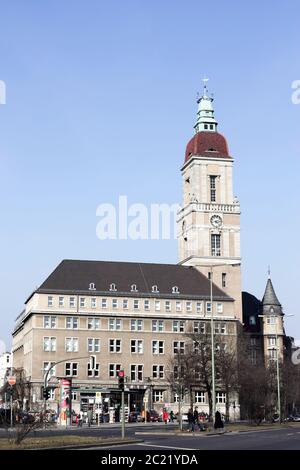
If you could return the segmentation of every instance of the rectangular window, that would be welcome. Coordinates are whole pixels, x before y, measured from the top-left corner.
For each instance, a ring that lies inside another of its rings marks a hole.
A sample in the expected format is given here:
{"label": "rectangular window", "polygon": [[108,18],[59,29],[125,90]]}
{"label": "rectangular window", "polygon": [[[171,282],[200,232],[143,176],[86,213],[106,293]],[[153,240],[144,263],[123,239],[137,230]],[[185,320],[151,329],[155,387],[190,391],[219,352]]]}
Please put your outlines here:
{"label": "rectangular window", "polygon": [[118,299],[112,299],[112,308],[114,309],[118,308]]}
{"label": "rectangular window", "polygon": [[257,363],[257,353],[256,349],[252,349],[251,351],[250,349],[250,360],[252,364],[252,365],[256,365]]}
{"label": "rectangular window", "polygon": [[95,362],[93,370],[91,367],[91,363],[89,361],[87,364],[87,373],[88,377],[99,377],[100,371],[100,364]]}
{"label": "rectangular window", "polygon": [[134,299],[134,308],[135,310],[139,309],[139,300],[138,299]]}
{"label": "rectangular window", "polygon": [[160,301],[159,300],[155,300],[155,311],[160,311]]}
{"label": "rectangular window", "polygon": [[268,316],[267,319],[267,323],[270,324],[276,324],[276,318],[273,316]]}
{"label": "rectangular window", "polygon": [[155,332],[163,332],[164,330],[164,320],[152,320],[152,331]]}
{"label": "rectangular window", "polygon": [[101,301],[101,306],[103,309],[107,308],[107,299],[106,298],[102,298]]}
{"label": "rectangular window", "polygon": [[64,305],[64,297],[63,296],[59,296],[59,307],[63,307]]}
{"label": "rectangular window", "polygon": [[176,301],[176,312],[181,312],[181,301]]}
{"label": "rectangular window", "polygon": [[56,350],[56,337],[44,337],[43,340],[43,350],[46,352],[55,352]]}
{"label": "rectangular window", "polygon": [[197,313],[202,313],[202,302],[197,302],[196,305],[196,309]]}
{"label": "rectangular window", "polygon": [[80,308],[85,308],[85,297],[81,297],[80,300]]}
{"label": "rectangular window", "polygon": [[269,337],[268,340],[268,346],[271,347],[275,347],[277,345],[276,342],[276,337]]}
{"label": "rectangular window", "polygon": [[217,304],[217,313],[223,313],[223,304],[219,302]]}
{"label": "rectangular window", "polygon": [[194,398],[195,403],[200,403],[204,404],[206,402],[205,397],[205,392],[199,391],[195,391]]}
{"label": "rectangular window", "polygon": [[214,323],[214,333],[217,334],[226,334],[226,324],[224,323]]}
{"label": "rectangular window", "polygon": [[123,309],[128,309],[128,299],[123,299]]}
{"label": "rectangular window", "polygon": [[97,299],[94,297],[92,297],[91,300],[91,308],[96,308],[97,306]]}
{"label": "rectangular window", "polygon": [[212,311],[212,307],[211,302],[206,302],[206,313],[211,313]]}
{"label": "rectangular window", "polygon": [[109,342],[109,352],[112,353],[120,353],[121,351],[121,339],[110,339]]}
{"label": "rectangular window", "polygon": [[55,388],[49,388],[49,401],[54,401],[55,399]]}
{"label": "rectangular window", "polygon": [[131,331],[142,331],[143,329],[143,320],[132,319],[130,322],[130,327]]}
{"label": "rectangular window", "polygon": [[48,307],[52,307],[53,305],[53,296],[48,296]]}
{"label": "rectangular window", "polygon": [[56,316],[48,316],[48,315],[43,317],[44,324],[44,328],[56,328]]}
{"label": "rectangular window", "polygon": [[65,337],[65,348],[66,352],[78,352],[78,338],[71,337],[67,337],[66,339]]}
{"label": "rectangular window", "polygon": [[256,346],[257,344],[257,338],[253,337],[251,339],[250,337],[250,342],[251,346]]}
{"label": "rectangular window", "polygon": [[153,390],[152,399],[153,403],[163,403],[164,399],[164,391],[162,390]]}
{"label": "rectangular window", "polygon": [[212,202],[216,202],[216,178],[218,177],[210,175],[212,176],[209,177],[210,181],[210,201]]}
{"label": "rectangular window", "polygon": [[69,298],[69,306],[70,308],[74,308],[75,306],[75,296],[74,298],[73,296]]}
{"label": "rectangular window", "polygon": [[152,342],[152,354],[159,355],[164,354],[164,341],[154,340]]}
{"label": "rectangular window", "polygon": [[92,318],[88,318],[88,329],[91,330],[99,330],[100,328],[100,319],[98,318],[94,318],[90,317]]}
{"label": "rectangular window", "polygon": [[77,376],[78,374],[78,363],[68,362],[65,365],[65,375],[68,377]]}
{"label": "rectangular window", "polygon": [[181,320],[174,320],[173,323],[173,332],[177,333],[181,333],[185,332],[185,321]]}
{"label": "rectangular window", "polygon": [[268,351],[269,357],[269,359],[272,360],[276,360],[277,358],[277,350],[275,349],[271,349]]}
{"label": "rectangular window", "polygon": [[121,320],[119,319],[114,319],[110,318],[109,321],[109,330],[121,330]]}
{"label": "rectangular window", "polygon": [[143,354],[143,340],[142,340],[135,339],[131,340],[131,353],[139,354]]}
{"label": "rectangular window", "polygon": [[150,303],[149,299],[145,299],[144,302],[144,308],[145,310],[149,310],[150,308]]}
{"label": "rectangular window", "polygon": [[193,331],[194,329],[194,333],[203,334],[205,334],[205,323],[203,322],[195,321],[193,327],[194,325]]}
{"label": "rectangular window", "polygon": [[217,392],[216,395],[216,403],[219,404],[225,404],[226,402],[226,393],[221,392]]}
{"label": "rectangular window", "polygon": [[211,256],[217,257],[221,256],[221,235],[219,234],[211,234]]}
{"label": "rectangular window", "polygon": [[222,287],[225,288],[226,286],[226,273],[222,273]]}
{"label": "rectangular window", "polygon": [[133,364],[135,365],[131,365],[131,381],[135,381],[133,382],[139,381],[143,381],[143,365],[137,365]]}
{"label": "rectangular window", "polygon": [[66,317],[66,329],[78,329],[78,317]]}
{"label": "rectangular window", "polygon": [[48,378],[49,378],[56,375],[56,371],[55,362],[43,362],[43,374],[44,374],[50,369],[49,373],[48,374]]}
{"label": "rectangular window", "polygon": [[164,379],[164,366],[162,365],[153,365],[152,370],[152,375],[153,379]]}
{"label": "rectangular window", "polygon": [[171,310],[171,302],[169,301],[165,301],[165,308],[166,312],[170,312]]}
{"label": "rectangular window", "polygon": [[121,364],[109,364],[109,377],[112,378],[116,378],[118,373],[121,369]]}
{"label": "rectangular window", "polygon": [[87,343],[88,341],[88,352],[92,353],[96,353],[100,352],[100,339],[96,338],[88,338]]}
{"label": "rectangular window", "polygon": [[188,312],[192,312],[192,303],[191,301],[187,301],[186,304],[186,311]]}
{"label": "rectangular window", "polygon": [[184,354],[185,350],[185,343],[182,341],[174,341],[173,344],[173,353],[176,354]]}

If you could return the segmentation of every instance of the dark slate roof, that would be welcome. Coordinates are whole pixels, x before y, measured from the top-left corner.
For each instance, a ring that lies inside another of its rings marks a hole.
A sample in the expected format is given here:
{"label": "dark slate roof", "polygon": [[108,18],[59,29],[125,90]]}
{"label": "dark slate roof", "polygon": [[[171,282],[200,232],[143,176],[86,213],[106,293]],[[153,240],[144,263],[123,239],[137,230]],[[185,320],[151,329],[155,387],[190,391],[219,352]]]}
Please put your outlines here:
{"label": "dark slate roof", "polygon": [[[152,293],[152,286],[157,285],[160,296],[181,297],[210,298],[210,282],[206,276],[199,272],[196,268],[182,265],[127,262],[97,261],[67,260],[63,260],[36,291],[41,293],[72,292],[86,293],[90,294],[95,293],[104,293],[107,295],[137,295],[131,292],[131,285],[136,284],[139,295],[156,296],[159,294]],[[233,300],[213,283],[213,295],[215,299]],[[117,292],[109,292],[110,284],[116,284]],[[179,294],[172,294],[172,286],[178,286]],[[94,283],[96,290],[90,292],[89,287],[90,283]]]}
{"label": "dark slate roof", "polygon": [[275,291],[271,280],[269,277],[266,287],[262,302],[263,305],[280,306],[282,306],[281,305],[275,293]]}
{"label": "dark slate roof", "polygon": [[[251,294],[247,292],[242,292],[242,299],[243,319],[244,329],[249,332],[255,333],[260,331],[260,323],[258,315],[261,313],[261,301]],[[255,326],[250,323],[250,317],[254,316],[256,320]]]}
{"label": "dark slate roof", "polygon": [[267,282],[267,283],[264,295],[262,302],[263,314],[268,314],[272,313],[276,314],[281,315],[283,314],[282,309],[282,307],[276,295],[271,279],[269,278]]}

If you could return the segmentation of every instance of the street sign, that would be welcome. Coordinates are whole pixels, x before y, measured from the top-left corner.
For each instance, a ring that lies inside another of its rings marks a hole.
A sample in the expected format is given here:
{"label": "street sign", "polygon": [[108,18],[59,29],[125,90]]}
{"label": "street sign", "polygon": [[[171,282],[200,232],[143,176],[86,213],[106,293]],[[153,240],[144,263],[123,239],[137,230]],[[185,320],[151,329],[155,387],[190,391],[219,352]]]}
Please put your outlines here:
{"label": "street sign", "polygon": [[16,384],[16,377],[14,376],[9,376],[7,380],[8,384],[11,385],[11,386]]}
{"label": "street sign", "polygon": [[96,392],[96,396],[95,398],[96,398],[95,402],[97,403],[101,403],[102,401],[102,393],[100,392]]}

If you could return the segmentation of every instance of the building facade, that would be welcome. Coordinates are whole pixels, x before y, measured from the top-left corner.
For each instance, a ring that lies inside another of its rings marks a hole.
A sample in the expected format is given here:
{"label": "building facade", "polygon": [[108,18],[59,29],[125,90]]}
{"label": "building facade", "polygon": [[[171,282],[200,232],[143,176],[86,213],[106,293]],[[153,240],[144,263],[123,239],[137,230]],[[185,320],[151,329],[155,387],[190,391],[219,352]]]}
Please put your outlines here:
{"label": "building facade", "polygon": [[[119,370],[124,370],[126,378],[126,401],[129,411],[145,412],[154,409],[159,412],[165,407],[176,412],[179,398],[172,388],[169,380],[173,357],[185,352],[191,333],[208,333],[213,315],[214,334],[236,342],[243,324],[250,343],[254,362],[257,355],[263,355],[274,346],[282,348],[284,332],[282,311],[270,280],[262,303],[252,296],[241,292],[240,214],[240,204],[233,191],[233,159],[230,155],[226,140],[217,130],[212,100],[205,87],[203,95],[198,101],[198,111],[194,137],[188,142],[182,171],[183,189],[183,203],[178,215],[179,265],[164,264],[63,260],[39,288],[26,300],[24,310],[17,319],[13,335],[13,355],[14,367],[23,368],[32,385],[32,408],[42,404],[45,371],[52,367],[49,376],[50,395],[49,406],[56,409],[61,400],[58,380],[72,379],[72,408],[77,412],[93,404],[96,408],[117,409],[120,404],[117,375]],[[221,387],[216,387],[216,407],[224,413],[227,400],[231,417],[239,417],[238,400],[225,394]],[[206,391],[198,385],[192,388],[193,400],[199,410],[208,413],[209,405]],[[186,397],[183,410],[189,408],[189,398]],[[266,316],[266,322],[261,322],[261,310]],[[282,323],[273,323],[276,315]]]}

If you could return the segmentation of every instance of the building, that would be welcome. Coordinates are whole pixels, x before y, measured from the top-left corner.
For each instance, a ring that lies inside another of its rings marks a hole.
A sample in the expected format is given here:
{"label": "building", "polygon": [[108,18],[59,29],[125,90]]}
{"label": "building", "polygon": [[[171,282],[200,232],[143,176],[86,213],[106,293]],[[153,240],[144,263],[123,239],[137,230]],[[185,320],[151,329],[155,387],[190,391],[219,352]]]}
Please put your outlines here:
{"label": "building", "polygon": [[[49,402],[55,408],[60,400],[57,384],[58,379],[72,379],[72,408],[77,411],[94,403],[103,408],[118,408],[120,400],[117,384],[117,371],[124,369],[126,377],[126,403],[130,411],[161,410],[163,406],[177,411],[178,396],[172,392],[168,378],[172,357],[185,350],[187,332],[204,332],[209,328],[211,315],[213,315],[215,333],[235,341],[243,323],[250,342],[253,346],[253,361],[256,354],[265,354],[274,343],[274,322],[267,319],[272,307],[282,322],[275,335],[282,346],[283,326],[282,313],[270,280],[262,303],[267,322],[260,322],[261,304],[255,297],[241,291],[240,216],[240,204],[233,191],[233,159],[230,155],[225,137],[218,132],[213,107],[213,101],[205,87],[203,95],[198,101],[198,111],[194,137],[188,142],[182,171],[183,187],[183,202],[178,219],[179,265],[163,264],[68,260],[62,261],[39,288],[25,301],[25,309],[17,319],[13,335],[14,368],[23,368],[33,387],[32,399],[34,407],[42,402],[44,373],[53,365],[59,362],[51,371],[51,393]],[[208,399],[205,390],[193,388],[193,401],[200,409],[208,413]],[[224,413],[226,399],[231,400],[219,387],[216,392],[217,407]],[[239,416],[238,402],[234,399],[230,404],[230,414]],[[188,408],[190,402],[186,401],[184,409]]]}
{"label": "building", "polygon": [[5,376],[6,378],[12,366],[12,355],[10,352],[6,352],[0,355],[0,389],[2,388],[5,382]]}

